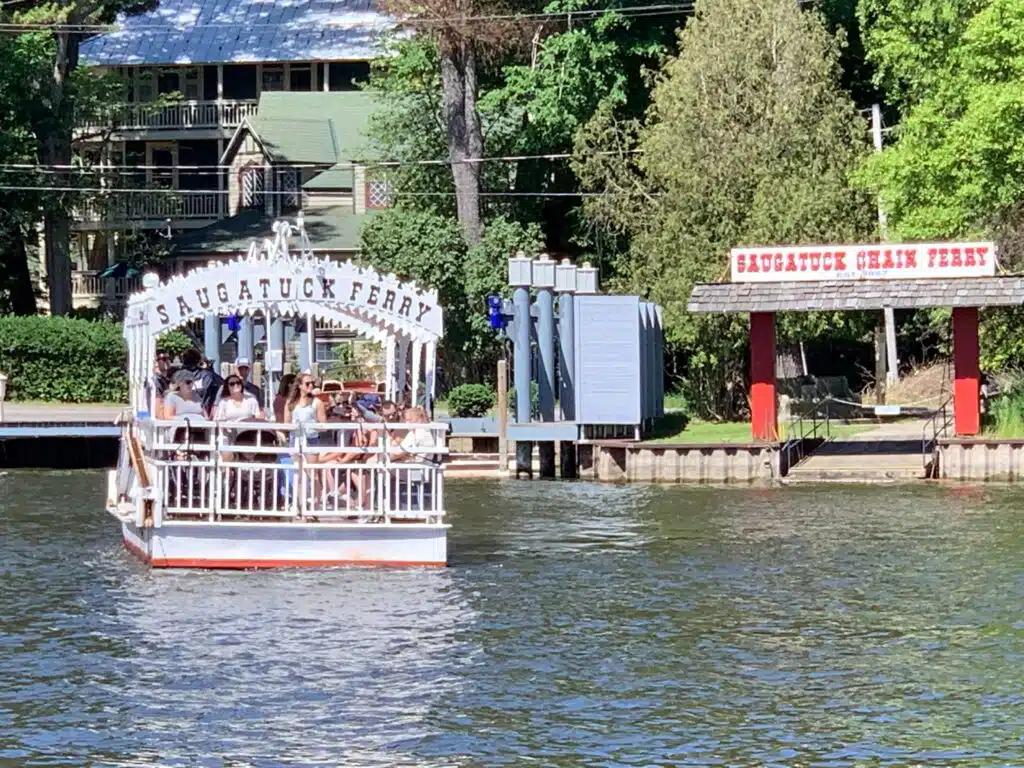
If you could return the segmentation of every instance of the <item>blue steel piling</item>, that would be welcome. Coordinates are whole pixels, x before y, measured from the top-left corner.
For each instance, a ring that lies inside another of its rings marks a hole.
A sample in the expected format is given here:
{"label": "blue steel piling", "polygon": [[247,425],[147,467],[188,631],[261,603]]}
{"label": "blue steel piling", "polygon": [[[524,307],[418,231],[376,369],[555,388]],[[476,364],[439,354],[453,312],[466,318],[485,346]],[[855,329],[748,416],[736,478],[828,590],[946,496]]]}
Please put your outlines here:
{"label": "blue steel piling", "polygon": [[[559,293],[558,309],[559,355],[558,367],[559,373],[559,400],[560,418],[564,421],[575,421],[575,391],[574,387],[575,367],[574,340],[574,296],[576,277],[576,269],[566,258],[556,269],[556,289]],[[578,473],[576,442],[564,440],[560,442],[560,475],[564,478],[576,478]]]}
{"label": "blue steel piling", "polygon": [[240,320],[237,335],[237,347],[236,358],[247,358],[252,363],[254,348],[254,334],[253,321],[251,316],[243,316]]}
{"label": "blue steel piling", "polygon": [[[515,335],[514,344],[514,387],[516,398],[516,423],[521,424],[528,424],[531,419],[530,387],[531,379],[531,327],[529,286],[532,280],[532,261],[520,251],[515,258],[509,259],[509,283],[515,289],[513,295],[513,318]],[[516,463],[515,476],[525,473],[532,478],[532,458],[533,444],[529,441],[516,440]]]}
{"label": "blue steel piling", "polygon": [[[554,343],[555,329],[553,296],[554,274],[554,263],[543,253],[539,260],[534,263],[534,282],[538,290],[537,300],[538,316],[539,375],[538,388],[540,421],[547,423],[555,422],[555,364]],[[543,441],[538,443],[540,477],[555,477],[555,446],[553,441]]]}
{"label": "blue steel piling", "polygon": [[204,357],[211,361],[211,365],[214,371],[219,373],[220,359],[220,347],[221,321],[218,315],[214,314],[206,314],[204,321]]}

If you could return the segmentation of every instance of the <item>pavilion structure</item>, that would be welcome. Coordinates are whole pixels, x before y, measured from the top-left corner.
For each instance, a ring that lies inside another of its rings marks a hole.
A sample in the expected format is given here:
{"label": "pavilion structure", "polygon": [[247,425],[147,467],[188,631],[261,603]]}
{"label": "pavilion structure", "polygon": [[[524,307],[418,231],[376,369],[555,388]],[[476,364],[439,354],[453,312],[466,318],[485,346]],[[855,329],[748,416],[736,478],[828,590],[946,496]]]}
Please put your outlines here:
{"label": "pavilion structure", "polygon": [[732,249],[731,256],[731,282],[695,285],[687,308],[693,313],[748,313],[750,317],[750,399],[753,439],[768,442],[778,441],[776,377],[775,317],[778,312],[908,309],[952,307],[954,371],[953,405],[955,434],[968,437],[980,433],[979,308],[1024,304],[1024,276],[997,275],[996,248],[991,242],[864,245],[838,245]]}

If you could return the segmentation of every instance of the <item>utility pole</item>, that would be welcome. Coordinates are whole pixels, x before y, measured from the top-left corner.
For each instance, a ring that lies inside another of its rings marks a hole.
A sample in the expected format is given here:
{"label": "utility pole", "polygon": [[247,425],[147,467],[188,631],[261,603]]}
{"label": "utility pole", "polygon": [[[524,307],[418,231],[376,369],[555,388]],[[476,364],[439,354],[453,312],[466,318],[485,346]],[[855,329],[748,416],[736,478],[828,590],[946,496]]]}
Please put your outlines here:
{"label": "utility pole", "polygon": [[[884,307],[885,343],[887,353],[887,363],[886,384],[895,384],[898,380],[898,361],[897,357],[894,312],[892,307]],[[872,130],[874,145],[876,152],[881,152],[883,148],[882,122],[880,104],[872,104]],[[879,230],[880,236],[883,242],[888,239],[887,226],[887,219],[880,196],[877,205]]]}

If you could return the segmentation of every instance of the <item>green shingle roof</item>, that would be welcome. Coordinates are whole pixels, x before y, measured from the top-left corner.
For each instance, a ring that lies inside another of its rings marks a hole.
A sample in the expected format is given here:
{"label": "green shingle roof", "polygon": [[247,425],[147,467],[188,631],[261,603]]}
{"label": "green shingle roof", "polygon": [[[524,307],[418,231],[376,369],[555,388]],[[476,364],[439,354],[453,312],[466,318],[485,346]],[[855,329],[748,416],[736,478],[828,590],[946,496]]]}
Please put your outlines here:
{"label": "green shingle roof", "polygon": [[334,164],[364,159],[369,154],[369,144],[366,135],[370,117],[376,105],[376,98],[367,91],[339,91],[335,92],[266,92],[261,95],[256,115],[248,119],[245,124],[259,140],[275,162]]}
{"label": "green shingle roof", "polygon": [[354,173],[350,163],[340,163],[318,174],[304,184],[302,189],[311,190],[349,190],[354,188]]}
{"label": "green shingle roof", "polygon": [[[245,210],[237,215],[220,221],[206,227],[185,231],[173,239],[174,254],[245,254],[252,240],[259,240],[267,237],[274,219],[257,210]],[[303,212],[305,228],[310,238],[314,251],[358,251],[360,247],[360,232],[363,225],[374,214],[355,215],[350,204],[311,209]]]}

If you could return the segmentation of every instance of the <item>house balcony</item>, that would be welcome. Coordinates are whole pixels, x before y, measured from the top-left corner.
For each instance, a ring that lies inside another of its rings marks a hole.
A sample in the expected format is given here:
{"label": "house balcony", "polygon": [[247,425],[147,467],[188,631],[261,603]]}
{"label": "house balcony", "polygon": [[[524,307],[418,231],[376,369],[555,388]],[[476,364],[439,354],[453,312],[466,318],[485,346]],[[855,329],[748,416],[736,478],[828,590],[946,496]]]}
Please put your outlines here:
{"label": "house balcony", "polygon": [[111,106],[104,114],[79,120],[77,131],[81,134],[101,134],[111,129],[117,135],[151,133],[174,135],[194,130],[234,131],[245,118],[255,114],[258,100],[222,100],[218,101],[182,101],[160,107],[145,103],[132,103]]}
{"label": "house balcony", "polygon": [[130,225],[144,229],[164,228],[169,218],[175,228],[188,228],[204,226],[222,217],[221,202],[226,197],[226,193],[210,190],[180,190],[173,193],[161,192],[111,193],[109,197],[90,200],[79,206],[75,213],[76,227],[80,231],[101,229],[122,228]]}
{"label": "house balcony", "polygon": [[130,294],[141,289],[141,277],[100,277],[100,270],[77,270],[72,272],[72,299],[74,308],[103,308],[109,311],[118,312],[122,310],[125,301]]}

